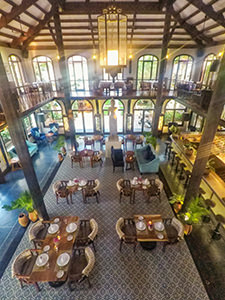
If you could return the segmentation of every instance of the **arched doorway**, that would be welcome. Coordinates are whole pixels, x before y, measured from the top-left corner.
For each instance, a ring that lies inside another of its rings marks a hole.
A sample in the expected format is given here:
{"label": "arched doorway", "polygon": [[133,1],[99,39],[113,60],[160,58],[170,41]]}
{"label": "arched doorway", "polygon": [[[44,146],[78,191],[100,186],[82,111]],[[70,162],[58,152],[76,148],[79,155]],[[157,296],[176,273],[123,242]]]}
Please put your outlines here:
{"label": "arched doorway", "polygon": [[170,100],[166,103],[165,107],[164,124],[166,126],[168,126],[169,123],[174,122],[178,124],[178,126],[182,126],[183,124],[183,115],[186,110],[186,107],[178,102],[174,100]]}
{"label": "arched doorway", "polygon": [[134,106],[133,111],[133,130],[134,132],[138,132],[151,131],[153,115],[155,105],[153,101],[150,99],[139,99],[141,100],[137,100]]}
{"label": "arched doorway", "polygon": [[77,55],[75,55],[68,58],[68,65],[70,78],[71,90],[74,91],[80,91],[89,90],[88,73],[88,69],[87,60],[85,57]]}
{"label": "arched doorway", "polygon": [[72,105],[73,114],[74,116],[75,132],[78,133],[93,133],[94,131],[93,111],[93,107],[91,103],[87,100],[75,100]]}
{"label": "arched doorway", "polygon": [[[124,128],[124,106],[121,100],[115,99],[115,107],[117,108],[116,112],[117,118],[117,129],[118,133],[122,133]],[[109,99],[104,102],[102,110],[103,112],[103,125],[104,133],[108,133],[110,132],[109,123],[109,114],[108,110],[111,106],[111,99]]]}
{"label": "arched doorway", "polygon": [[213,61],[217,60],[216,59],[216,55],[214,54],[210,54],[206,56],[203,63],[202,68],[201,74],[200,81],[201,82],[203,87],[208,87],[212,78],[209,78],[212,76],[212,72],[210,77],[210,69],[212,65]]}
{"label": "arched doorway", "polygon": [[158,61],[159,63],[158,57],[154,56],[155,55],[147,54],[149,55],[145,55],[141,56],[138,60],[137,69],[137,89],[139,89],[141,81],[155,80],[157,79],[158,67]]}

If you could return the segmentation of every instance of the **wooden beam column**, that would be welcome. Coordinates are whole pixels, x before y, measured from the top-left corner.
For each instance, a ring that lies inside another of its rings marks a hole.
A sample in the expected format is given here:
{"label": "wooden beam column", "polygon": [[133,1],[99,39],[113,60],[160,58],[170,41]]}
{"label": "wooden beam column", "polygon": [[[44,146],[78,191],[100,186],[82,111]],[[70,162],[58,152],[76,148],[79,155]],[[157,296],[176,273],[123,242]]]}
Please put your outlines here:
{"label": "wooden beam column", "polygon": [[56,9],[56,13],[54,15],[54,21],[56,37],[56,45],[58,50],[59,58],[60,56],[59,62],[59,66],[62,78],[62,82],[64,91],[64,101],[66,113],[68,118],[70,137],[71,145],[71,149],[75,148],[77,150],[76,144],[75,131],[74,119],[72,110],[70,92],[70,82],[68,69],[65,54],[62,36],[61,26],[59,14],[58,9]]}
{"label": "wooden beam column", "polygon": [[156,102],[153,119],[152,129],[152,133],[156,138],[158,135],[158,126],[159,118],[161,113],[163,101],[163,85],[165,73],[166,72],[167,58],[166,59],[167,54],[170,35],[169,33],[171,20],[171,15],[168,10],[169,10],[169,5],[172,5],[170,0],[167,0],[166,9],[165,19],[164,30],[162,46],[160,66],[158,83],[157,94]]}
{"label": "wooden beam column", "polygon": [[205,170],[206,164],[209,158],[212,146],[213,141],[216,133],[220,118],[225,102],[225,55],[223,55],[215,87],[209,107],[207,116],[205,126],[203,130],[202,136],[195,160],[189,185],[188,184],[185,200],[184,209],[188,204],[193,196],[198,195],[199,188],[203,174]]}
{"label": "wooden beam column", "polygon": [[0,97],[1,105],[3,109],[8,126],[9,132],[16,150],[19,159],[22,166],[25,178],[30,192],[33,200],[34,206],[37,211],[40,218],[46,220],[49,218],[43,199],[42,193],[36,175],[29,152],[27,146],[24,134],[22,123],[17,113],[16,107],[17,107],[16,103],[17,99],[16,95],[12,93],[9,84],[7,77],[1,55],[0,53]]}

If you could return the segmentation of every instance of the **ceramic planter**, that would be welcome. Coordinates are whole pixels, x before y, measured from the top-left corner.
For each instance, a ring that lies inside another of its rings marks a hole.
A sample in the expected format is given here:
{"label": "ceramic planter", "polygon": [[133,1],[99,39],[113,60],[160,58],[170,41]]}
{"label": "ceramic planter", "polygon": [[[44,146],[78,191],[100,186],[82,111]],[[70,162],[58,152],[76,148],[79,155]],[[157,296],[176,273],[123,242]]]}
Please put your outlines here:
{"label": "ceramic planter", "polygon": [[192,225],[186,224],[184,224],[184,234],[186,235],[190,235],[192,231],[193,228]]}
{"label": "ceramic planter", "polygon": [[33,211],[29,213],[29,218],[32,222],[36,222],[38,219],[38,214],[36,210]]}
{"label": "ceramic planter", "polygon": [[18,218],[18,220],[19,224],[23,227],[27,227],[27,226],[29,222],[29,220],[26,214],[25,213],[21,213]]}
{"label": "ceramic planter", "polygon": [[192,156],[193,152],[193,149],[191,148],[186,148],[185,150],[185,154],[188,156]]}
{"label": "ceramic planter", "polygon": [[61,147],[61,151],[64,156],[65,156],[67,152],[65,147],[63,147],[65,146]]}
{"label": "ceramic planter", "polygon": [[58,158],[59,162],[62,162],[63,161],[63,157],[62,153],[58,153]]}
{"label": "ceramic planter", "polygon": [[180,203],[174,203],[173,206],[174,210],[176,214],[181,210],[182,206],[182,204]]}

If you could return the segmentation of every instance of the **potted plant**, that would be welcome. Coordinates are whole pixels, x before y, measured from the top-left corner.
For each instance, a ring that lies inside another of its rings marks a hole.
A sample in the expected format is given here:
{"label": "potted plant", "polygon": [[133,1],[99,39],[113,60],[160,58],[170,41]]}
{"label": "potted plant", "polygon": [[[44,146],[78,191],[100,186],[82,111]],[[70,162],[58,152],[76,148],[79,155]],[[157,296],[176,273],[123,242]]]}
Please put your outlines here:
{"label": "potted plant", "polygon": [[58,156],[59,162],[61,162],[66,154],[65,141],[65,137],[61,135],[61,136],[58,137],[56,145],[55,144],[54,149],[58,151]]}
{"label": "potted plant", "polygon": [[187,156],[192,156],[193,152],[193,148],[191,144],[192,143],[186,143],[185,145],[184,143],[184,148],[185,150],[184,151]]}
{"label": "potted plant", "polygon": [[201,203],[201,198],[197,197],[194,197],[186,208],[186,211],[179,214],[179,218],[184,225],[184,232],[187,236],[188,235],[191,233],[193,224],[198,224],[202,221],[202,217],[203,217],[209,214],[209,212],[205,207],[201,206],[200,201]]}
{"label": "potted plant", "polygon": [[[34,208],[33,205],[33,201],[31,196],[29,192],[27,191],[25,191],[20,194],[20,197],[15,200],[11,202],[11,205],[4,205],[2,208],[8,211],[10,211],[16,209],[24,209],[28,212],[29,216],[29,218],[32,222],[36,222],[38,218],[38,216],[37,212]],[[21,226],[26,227],[29,221],[26,215],[27,214],[21,213],[18,220],[21,225]]]}
{"label": "potted plant", "polygon": [[215,173],[215,166],[214,168],[215,163],[214,158],[212,158],[208,160],[206,166],[204,173],[205,176],[208,176],[210,172],[210,171],[214,171]]}
{"label": "potted plant", "polygon": [[173,196],[170,197],[169,203],[173,205],[173,208],[176,214],[180,211],[184,202],[184,195],[180,195],[180,194],[173,193]]}
{"label": "potted plant", "polygon": [[172,135],[173,138],[178,138],[180,133],[180,131],[178,127],[178,126],[173,125],[169,127],[169,131]]}
{"label": "potted plant", "polygon": [[151,144],[155,150],[156,148],[157,142],[157,138],[153,136],[150,132],[145,132],[144,135],[145,136],[145,140],[146,144]]}

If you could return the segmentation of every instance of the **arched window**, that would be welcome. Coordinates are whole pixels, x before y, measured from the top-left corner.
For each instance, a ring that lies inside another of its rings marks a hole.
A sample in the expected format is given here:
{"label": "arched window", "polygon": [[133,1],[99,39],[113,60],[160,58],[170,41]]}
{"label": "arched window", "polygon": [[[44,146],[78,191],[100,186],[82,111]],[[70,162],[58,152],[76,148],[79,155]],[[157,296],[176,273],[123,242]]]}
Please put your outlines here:
{"label": "arched window", "polygon": [[51,82],[52,84],[53,91],[57,90],[56,89],[56,85],[55,78],[52,61],[49,57],[45,56],[38,56],[34,58],[33,59],[33,64],[36,81],[47,82]]}
{"label": "arched window", "polygon": [[168,101],[165,107],[164,124],[164,125],[168,126],[168,123],[171,122],[175,122],[179,125],[181,125],[183,124],[183,120],[182,118],[184,111],[185,113],[186,108],[185,106],[179,103],[174,100],[169,100],[171,101]]}
{"label": "arched window", "polygon": [[13,54],[9,56],[8,59],[9,64],[11,73],[16,87],[20,87],[24,85],[25,79],[24,81],[23,69],[22,71],[21,61],[19,57]]}
{"label": "arched window", "polygon": [[134,106],[133,117],[133,131],[136,132],[150,131],[151,130],[153,115],[154,110],[154,106],[155,106],[153,101],[149,99],[143,100],[142,99],[137,101],[136,102]]}
{"label": "arched window", "polygon": [[174,89],[177,82],[180,81],[189,81],[191,78],[192,69],[193,65],[193,59],[191,56],[187,55],[179,55],[174,58],[173,63],[172,73],[171,80],[171,87],[169,87],[173,90]]}
{"label": "arched window", "polygon": [[76,133],[92,133],[94,132],[93,111],[93,107],[91,103],[89,101],[85,100],[75,100],[72,105],[73,115],[74,115],[75,129]]}
{"label": "arched window", "polygon": [[152,55],[143,55],[138,59],[137,72],[137,88],[141,87],[140,86],[140,82],[142,81],[155,80],[157,79],[158,65],[158,59],[156,56]]}
{"label": "arched window", "polygon": [[[211,76],[210,75],[210,69],[212,64],[215,59],[216,61],[216,55],[212,54],[210,54],[206,56],[204,60],[201,73],[200,82],[201,82],[203,87],[208,87],[208,86],[210,83]],[[212,76],[212,73],[211,74]]]}
{"label": "arched window", "polygon": [[[124,106],[121,100],[115,99],[115,107],[117,108],[116,112],[117,120],[117,129],[118,133],[122,133],[123,132],[124,118]],[[103,105],[103,110],[104,128],[104,133],[108,133],[110,132],[109,119],[109,112],[108,110],[111,106],[111,99],[109,99],[105,101]]]}
{"label": "arched window", "polygon": [[49,123],[51,123],[55,122],[59,124],[59,126],[63,126],[63,121],[62,110],[61,106],[58,102],[54,100],[44,105],[41,109],[45,116],[45,121],[44,123],[47,128],[49,125]]}
{"label": "arched window", "polygon": [[71,90],[74,91],[84,91],[84,90],[88,91],[89,89],[88,76],[88,71],[87,60],[85,57],[74,55],[76,56],[71,56],[68,60],[69,73],[70,77]]}

